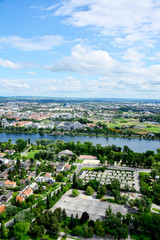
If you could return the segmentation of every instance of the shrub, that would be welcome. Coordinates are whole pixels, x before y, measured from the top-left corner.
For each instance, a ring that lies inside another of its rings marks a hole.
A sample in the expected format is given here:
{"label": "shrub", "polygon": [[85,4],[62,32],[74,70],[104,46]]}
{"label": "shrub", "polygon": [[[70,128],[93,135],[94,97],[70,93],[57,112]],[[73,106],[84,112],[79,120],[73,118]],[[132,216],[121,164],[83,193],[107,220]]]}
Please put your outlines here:
{"label": "shrub", "polygon": [[79,191],[77,189],[73,189],[72,192],[72,196],[75,197],[79,195]]}

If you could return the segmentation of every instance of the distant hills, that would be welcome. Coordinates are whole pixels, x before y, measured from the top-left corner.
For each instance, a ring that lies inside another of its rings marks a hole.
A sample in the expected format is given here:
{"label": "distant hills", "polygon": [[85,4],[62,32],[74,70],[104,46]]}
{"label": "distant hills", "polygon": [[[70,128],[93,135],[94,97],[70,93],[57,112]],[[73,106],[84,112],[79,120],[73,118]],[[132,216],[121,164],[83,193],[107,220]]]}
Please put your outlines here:
{"label": "distant hills", "polygon": [[146,99],[122,98],[82,98],[58,97],[51,97],[33,96],[8,96],[4,97],[0,96],[0,100],[1,102],[16,101],[30,101],[47,102],[45,103],[50,102],[64,103],[67,102],[127,102],[125,103],[133,102],[150,103],[160,103],[160,99]]}

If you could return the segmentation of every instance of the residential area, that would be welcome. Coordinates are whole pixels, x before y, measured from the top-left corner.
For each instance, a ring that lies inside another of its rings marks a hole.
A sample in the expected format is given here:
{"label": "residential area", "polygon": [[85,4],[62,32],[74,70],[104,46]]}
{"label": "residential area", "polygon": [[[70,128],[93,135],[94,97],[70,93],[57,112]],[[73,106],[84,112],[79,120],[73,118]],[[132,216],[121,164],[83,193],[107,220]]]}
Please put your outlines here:
{"label": "residential area", "polygon": [[[21,225],[24,225],[26,229],[26,239],[39,239],[45,235],[47,240],[54,236],[56,240],[61,237],[67,239],[67,236],[92,237],[96,236],[103,237],[108,233],[111,238],[122,239],[132,238],[132,234],[138,234],[141,229],[143,237],[146,234],[144,230],[146,227],[139,219],[143,217],[143,212],[146,212],[145,219],[152,215],[152,219],[159,217],[160,205],[159,199],[160,174],[158,166],[159,162],[159,149],[157,153],[148,150],[146,153],[135,153],[126,146],[122,149],[115,146],[109,146],[103,147],[100,145],[95,146],[88,142],[83,143],[65,142],[61,140],[37,140],[35,144],[19,138],[14,144],[10,139],[8,142],[0,142],[0,147],[4,154],[0,160],[0,210],[1,234],[9,239],[14,235],[23,234],[16,228]],[[105,227],[112,218],[120,222],[121,234],[118,229],[113,231],[112,225],[108,225],[108,231]],[[49,226],[43,225],[41,218],[52,217],[56,220]],[[155,235],[159,234],[158,224],[154,229]],[[135,229],[133,224],[136,220],[139,227]],[[60,221],[55,219],[55,214],[60,217]],[[152,231],[147,224],[148,231]],[[10,148],[10,152],[5,150]],[[139,160],[143,158],[143,162]],[[126,223],[123,222],[125,218]]]}
{"label": "residential area", "polygon": [[89,102],[85,101],[79,102],[66,102],[60,103],[56,102],[30,101],[14,101],[12,102],[8,101],[4,103],[2,100],[0,103],[0,132],[33,133],[46,133],[54,135],[60,134],[79,135],[83,134],[100,136],[101,135],[126,137],[135,138],[158,139],[160,138],[160,106],[159,102],[141,102],[135,101],[127,102],[122,102],[100,101],[97,105],[97,102]]}

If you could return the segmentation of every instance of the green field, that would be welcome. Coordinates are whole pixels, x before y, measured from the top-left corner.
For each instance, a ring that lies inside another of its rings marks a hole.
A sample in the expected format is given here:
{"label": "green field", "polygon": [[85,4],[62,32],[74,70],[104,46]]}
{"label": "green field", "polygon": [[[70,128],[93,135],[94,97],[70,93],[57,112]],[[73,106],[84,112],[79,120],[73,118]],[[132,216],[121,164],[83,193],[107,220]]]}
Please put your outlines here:
{"label": "green field", "polygon": [[[158,125],[147,123],[140,122],[137,120],[132,119],[128,119],[118,118],[120,119],[116,119],[112,120],[112,122],[107,123],[107,126],[110,128],[126,126],[127,126],[129,127],[122,130],[124,131],[128,130],[136,133],[147,133],[151,132],[156,133],[160,132],[160,125]],[[131,128],[131,126],[141,126],[143,127],[139,127],[135,129],[136,128]]]}

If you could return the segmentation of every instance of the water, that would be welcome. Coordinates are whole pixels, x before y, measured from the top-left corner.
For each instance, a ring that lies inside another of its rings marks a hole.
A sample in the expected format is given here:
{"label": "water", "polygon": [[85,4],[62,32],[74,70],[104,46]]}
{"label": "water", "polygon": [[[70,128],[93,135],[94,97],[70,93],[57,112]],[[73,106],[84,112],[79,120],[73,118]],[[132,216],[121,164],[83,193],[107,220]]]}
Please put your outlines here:
{"label": "water", "polygon": [[103,146],[111,145],[113,144],[117,146],[118,147],[119,146],[123,148],[124,145],[126,145],[131,149],[136,152],[141,152],[139,153],[145,152],[148,150],[156,151],[157,148],[160,148],[160,140],[156,140],[138,139],[118,138],[108,137],[85,136],[70,136],[66,135],[62,136],[61,135],[53,136],[45,134],[38,134],[40,133],[33,134],[17,133],[19,134],[13,133],[0,133],[0,141],[5,142],[3,141],[8,141],[8,139],[12,139],[13,144],[17,139],[22,138],[26,141],[29,137],[30,138],[32,143],[34,143],[39,139],[52,139],[56,140],[58,139],[62,140],[66,142],[72,141],[76,142],[79,141],[83,144],[86,140],[93,143],[93,145],[100,144]]}

